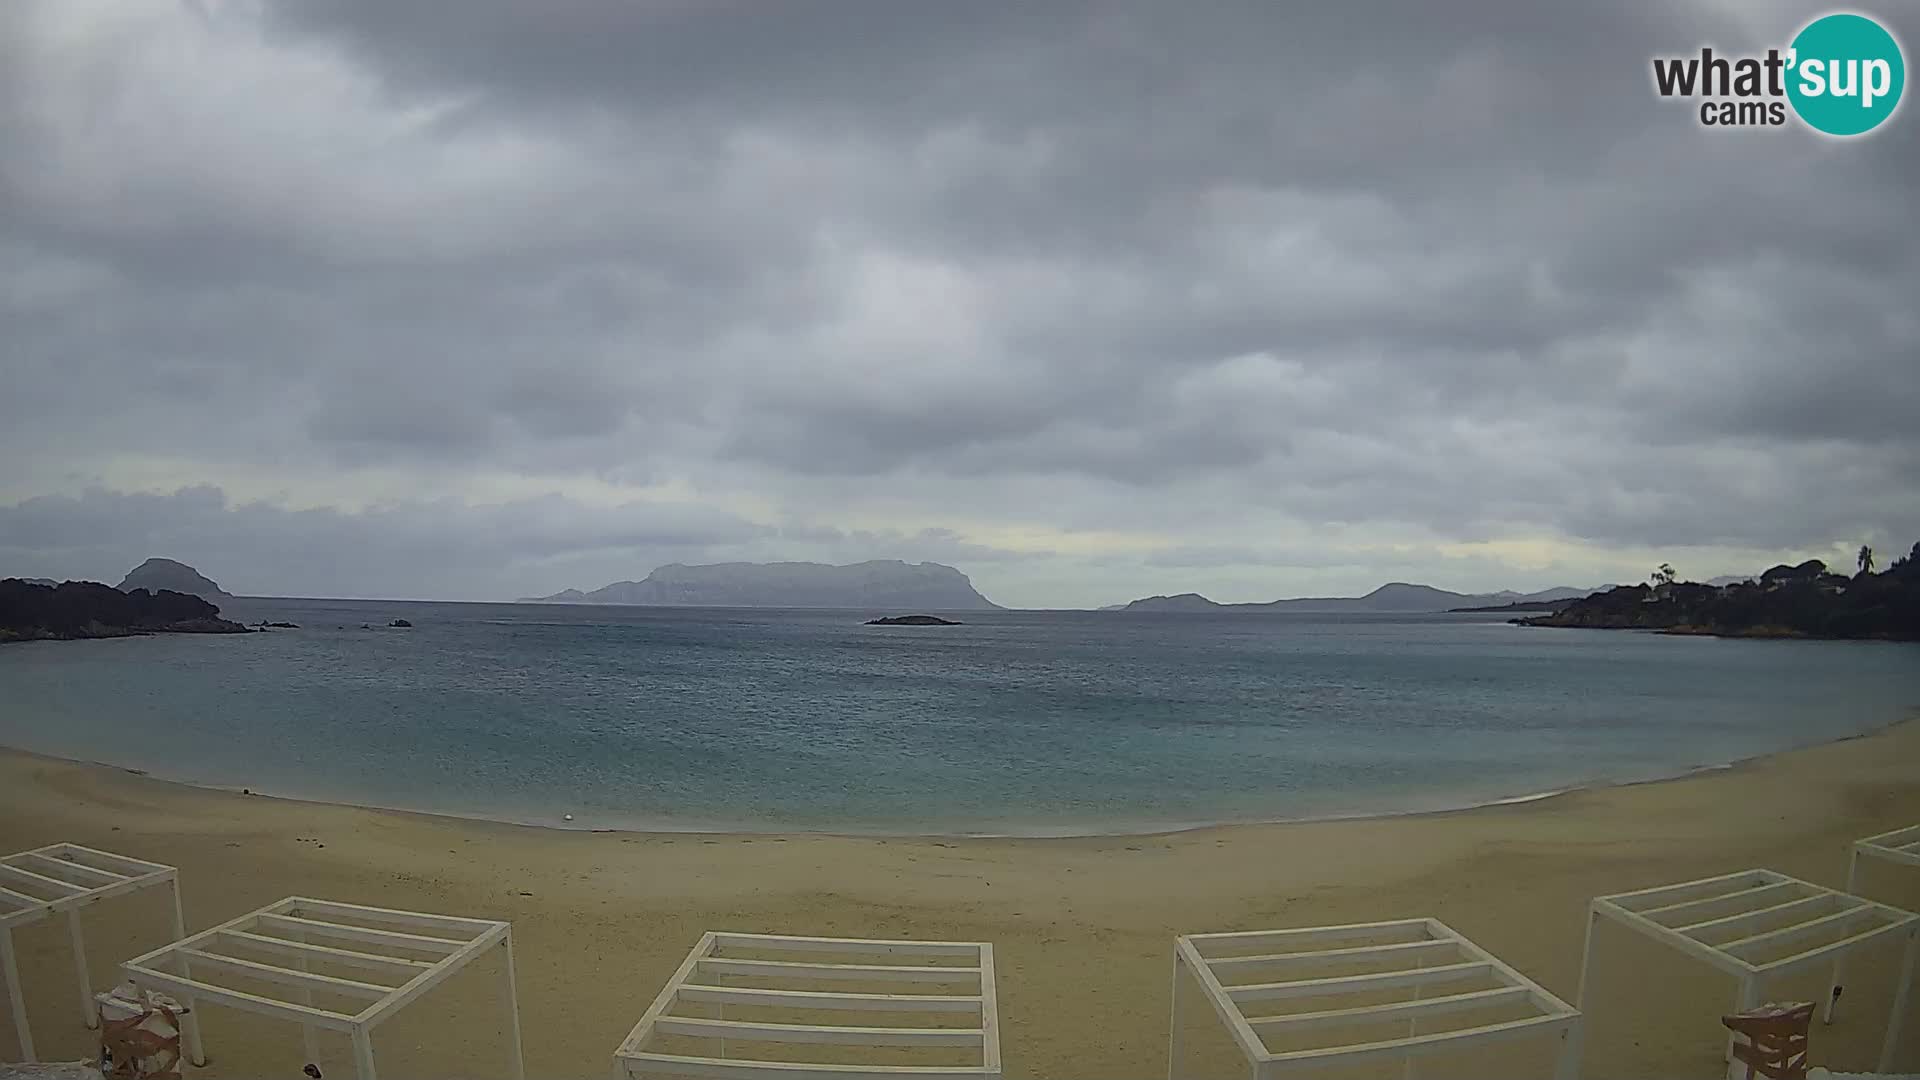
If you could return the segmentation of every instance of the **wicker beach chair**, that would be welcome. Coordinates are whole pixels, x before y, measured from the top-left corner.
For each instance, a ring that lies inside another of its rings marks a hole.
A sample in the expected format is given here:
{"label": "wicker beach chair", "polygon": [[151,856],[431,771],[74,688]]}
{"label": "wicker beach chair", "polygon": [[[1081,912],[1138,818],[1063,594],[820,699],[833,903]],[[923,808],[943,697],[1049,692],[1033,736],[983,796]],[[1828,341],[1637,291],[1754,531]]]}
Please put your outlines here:
{"label": "wicker beach chair", "polygon": [[1746,1066],[1745,1077],[1750,1080],[1757,1076],[1772,1080],[1807,1080],[1809,1074],[1808,1061],[1809,1029],[1815,1006],[1809,1002],[1769,1003],[1721,1018],[1721,1023],[1734,1033],[1733,1058]]}

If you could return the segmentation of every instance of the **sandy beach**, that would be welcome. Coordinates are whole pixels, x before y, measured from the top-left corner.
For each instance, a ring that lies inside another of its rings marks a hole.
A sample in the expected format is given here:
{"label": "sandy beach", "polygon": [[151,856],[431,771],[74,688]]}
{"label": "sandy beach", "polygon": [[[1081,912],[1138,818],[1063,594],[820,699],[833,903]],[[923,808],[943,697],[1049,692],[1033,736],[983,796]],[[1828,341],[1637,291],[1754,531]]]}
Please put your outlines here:
{"label": "sandy beach", "polygon": [[[1569,999],[1577,982],[1586,902],[1590,896],[1760,866],[1839,887],[1850,839],[1920,821],[1920,719],[1871,735],[1670,781],[1572,793],[1520,804],[1397,818],[1212,828],[1167,835],[1062,839],[875,838],[566,832],[202,790],[96,765],[0,751],[0,850],[68,840],[179,865],[190,931],[291,894],[513,921],[529,1076],[606,1076],[611,1052],[703,929],[993,941],[998,952],[1001,1021],[1008,1077],[1164,1077],[1170,946],[1174,933],[1255,929],[1434,915]],[[1734,1000],[1731,980],[1606,925],[1590,999],[1587,1077],[1716,1076],[1719,1016]],[[496,984],[476,966],[375,1034],[382,1076],[503,1075]],[[49,920],[17,934],[36,1038],[46,1059],[86,1057],[94,1045],[73,1014],[74,979],[61,924]],[[211,1063],[193,1077],[298,1076],[302,1058],[297,1028],[249,1015],[208,1009],[204,1021]],[[1839,1022],[1814,1029],[1814,1060],[1837,1068],[1868,1069],[1878,1055],[1897,956],[1855,964]],[[115,962],[163,942],[165,901],[139,896],[93,907],[87,915],[94,980],[110,986]],[[1189,1075],[1243,1075],[1217,1023],[1191,993],[1183,1021]],[[1421,1077],[1545,1073],[1547,1046],[1436,1062]],[[1899,906],[1920,907],[1920,875],[1874,866],[1860,891]],[[352,1074],[345,1040],[329,1040],[321,1063],[329,1076]],[[1911,1017],[1898,1065],[1920,1071],[1920,1018]],[[1816,998],[1824,989],[1817,974],[1768,995]],[[13,1047],[12,1028],[0,1017],[0,1046]]]}

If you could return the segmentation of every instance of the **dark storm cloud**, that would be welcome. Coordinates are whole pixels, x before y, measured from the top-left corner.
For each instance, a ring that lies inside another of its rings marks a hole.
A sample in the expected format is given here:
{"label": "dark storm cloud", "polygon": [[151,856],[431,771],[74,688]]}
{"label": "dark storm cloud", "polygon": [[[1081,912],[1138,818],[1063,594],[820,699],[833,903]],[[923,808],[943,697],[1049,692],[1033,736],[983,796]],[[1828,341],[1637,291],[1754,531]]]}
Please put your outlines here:
{"label": "dark storm cloud", "polygon": [[[304,487],[376,497],[442,506],[448,490],[499,507],[542,488],[617,506],[645,485],[822,552],[1030,564],[1010,589],[1117,557],[1100,600],[1121,598],[1141,568],[1347,566],[1318,548],[1366,532],[1401,551],[1354,557],[1354,578],[1462,566],[1443,546],[1541,537],[1598,552],[1681,545],[1764,553],[1920,535],[1920,363],[1919,130],[1910,102],[1884,133],[1842,144],[1797,131],[1704,132],[1686,104],[1655,99],[1646,69],[1652,54],[1777,45],[1818,9],[1796,4],[1343,3],[1306,11],[1276,5],[480,2],[310,0],[259,5],[203,0],[190,6],[20,3],[0,11],[1,454],[32,466],[4,492],[16,499],[96,487],[245,483],[215,520],[271,528],[238,510]],[[539,540],[506,530],[444,587],[486,596],[485,563],[540,557]],[[341,509],[401,581],[427,557],[374,537],[403,519]]]}

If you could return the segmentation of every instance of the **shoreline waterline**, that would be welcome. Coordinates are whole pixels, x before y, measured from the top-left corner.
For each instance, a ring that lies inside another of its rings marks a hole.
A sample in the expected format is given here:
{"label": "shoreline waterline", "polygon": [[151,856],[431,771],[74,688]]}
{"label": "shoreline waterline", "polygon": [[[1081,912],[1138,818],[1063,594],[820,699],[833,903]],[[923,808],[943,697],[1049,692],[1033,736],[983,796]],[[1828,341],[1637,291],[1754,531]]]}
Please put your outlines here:
{"label": "shoreline waterline", "polygon": [[1664,775],[1614,780],[1599,780],[1542,791],[1474,800],[1453,805],[1314,815],[1217,820],[1130,828],[1039,827],[1004,831],[892,830],[877,825],[871,828],[816,828],[799,825],[765,826],[662,822],[646,825],[607,825],[513,818],[282,794],[250,787],[202,783],[106,761],[69,757],[0,743],[0,757],[11,756],[120,772],[183,789],[265,800],[278,804],[331,807],[388,815],[571,834],[710,837],[812,837],[866,840],[1082,840],[1174,837],[1210,831],[1256,827],[1390,821],[1448,816],[1505,808],[1535,806],[1577,795],[1678,782],[1707,775],[1726,773],[1806,750],[1869,739],[1920,724],[1920,708],[1875,727],[1811,743],[1744,756],[1724,762],[1695,765]]}

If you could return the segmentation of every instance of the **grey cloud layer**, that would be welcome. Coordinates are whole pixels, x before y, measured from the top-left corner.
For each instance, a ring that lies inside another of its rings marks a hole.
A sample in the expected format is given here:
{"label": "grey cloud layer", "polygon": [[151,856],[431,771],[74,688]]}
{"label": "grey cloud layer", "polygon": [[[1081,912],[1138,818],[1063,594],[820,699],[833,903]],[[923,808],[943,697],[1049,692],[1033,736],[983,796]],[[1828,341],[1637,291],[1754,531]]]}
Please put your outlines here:
{"label": "grey cloud layer", "polygon": [[[1798,131],[1710,133],[1648,89],[1647,57],[1696,47],[1765,48],[1817,10],[1800,5],[1344,4],[1310,14],[1277,6],[519,3],[313,2],[257,5],[206,1],[188,6],[23,2],[0,11],[1,455],[31,466],[12,496],[74,494],[140,455],[180,462],[161,490],[206,483],[226,468],[343,478],[370,467],[410,474],[421,506],[482,473],[549,486],[673,484],[744,527],[833,530],[856,556],[937,534],[1008,573],[1013,603],[1107,600],[1178,584],[1177,565],[1244,552],[1248,575],[1273,582],[1274,558],[1363,533],[1430,552],[1394,569],[1447,568],[1438,545],[1543,536],[1595,551],[1677,545],[1774,552],[1920,536],[1919,292],[1920,130],[1909,106],[1885,133],[1842,146]],[[1030,567],[1008,567],[1010,534],[1156,537],[1164,554],[1076,563],[1073,596],[1046,590],[1062,556],[1033,540]],[[429,568],[400,520],[345,509],[370,551],[365,572],[402,581]],[[444,593],[491,596],[485,573],[542,557],[538,540],[505,531]],[[629,543],[630,577],[657,551],[732,552],[733,536]],[[1356,582],[1390,566],[1370,555],[1349,568]],[[565,545],[596,550],[591,528]]]}
{"label": "grey cloud layer", "polygon": [[0,509],[0,566],[49,565],[56,554],[111,580],[153,553],[183,553],[219,574],[221,585],[242,595],[359,596],[395,598],[498,597],[511,585],[520,593],[548,594],[573,584],[642,576],[654,565],[712,557],[757,560],[798,557],[850,562],[869,549],[893,550],[914,560],[989,563],[1017,556],[934,529],[911,534],[763,525],[692,504],[641,501],[598,507],[555,495],[480,505],[453,499],[406,500],[349,512],[326,508],[291,511],[269,502],[236,502],[216,487],[200,486],[158,496],[89,490],[74,496],[38,496]]}

